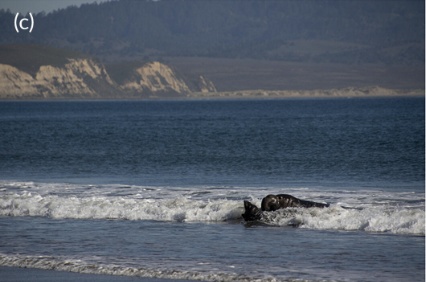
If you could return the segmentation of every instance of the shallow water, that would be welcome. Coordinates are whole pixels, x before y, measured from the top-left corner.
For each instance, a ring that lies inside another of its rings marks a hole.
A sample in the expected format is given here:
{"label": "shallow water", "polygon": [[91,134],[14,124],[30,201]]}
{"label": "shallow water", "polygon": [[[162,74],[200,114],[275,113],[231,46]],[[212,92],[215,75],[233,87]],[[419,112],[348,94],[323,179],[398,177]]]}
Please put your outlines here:
{"label": "shallow water", "polygon": [[[9,242],[8,247],[3,247],[1,261],[10,264],[51,268],[84,272],[107,273],[177,278],[195,278],[232,281],[236,279],[246,280],[275,278],[316,280],[381,281],[421,281],[424,266],[424,257],[420,248],[424,242],[424,237],[409,237],[358,232],[337,232],[263,226],[245,227],[240,224],[206,223],[182,223],[143,221],[65,220],[55,220],[43,218],[22,218],[16,220],[2,219],[2,240]],[[21,236],[15,239],[18,228]],[[15,255],[4,255],[11,252]]]}
{"label": "shallow water", "polygon": [[[424,98],[400,99],[298,100],[262,101],[124,102],[0,102],[0,187],[0,265],[62,270],[86,273],[224,281],[287,281],[291,280],[362,281],[424,281],[425,230],[424,157]],[[243,200],[248,200],[259,206],[262,197],[271,194],[286,193],[304,199],[330,203],[330,208],[290,209],[267,213],[263,223],[249,224],[242,222]]]}

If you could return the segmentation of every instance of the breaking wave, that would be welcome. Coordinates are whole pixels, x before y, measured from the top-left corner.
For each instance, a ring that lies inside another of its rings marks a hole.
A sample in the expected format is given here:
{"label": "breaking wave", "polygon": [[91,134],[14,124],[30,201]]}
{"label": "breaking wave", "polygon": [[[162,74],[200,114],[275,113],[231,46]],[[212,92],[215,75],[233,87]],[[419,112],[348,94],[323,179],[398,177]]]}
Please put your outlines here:
{"label": "breaking wave", "polygon": [[[264,191],[255,191],[245,188],[235,188],[231,189],[214,187],[190,188],[180,188],[136,187],[113,185],[88,186],[65,184],[43,184],[31,183],[3,183],[0,187],[0,216],[27,216],[48,217],[58,219],[97,219],[166,221],[181,222],[242,222],[243,199],[250,198],[256,205],[260,206],[260,199],[268,193]],[[425,236],[425,222],[424,193],[406,193],[367,191],[314,191],[307,189],[295,189],[290,192],[299,197],[314,200],[320,199],[332,203],[329,208],[316,208],[306,209],[296,208],[264,213],[265,224],[279,226],[297,226],[301,228],[324,230],[366,231],[371,232],[416,235]]]}
{"label": "breaking wave", "polygon": [[321,208],[303,209],[289,209],[266,213],[266,221],[268,224],[282,226],[297,226],[304,228],[322,230],[366,231],[380,233],[384,232],[398,234],[425,235],[425,212],[421,209],[410,209],[398,207],[387,207],[385,206],[360,209],[350,209],[339,206],[331,206],[330,208],[320,209]]}
{"label": "breaking wave", "polygon": [[194,200],[181,197],[174,199],[132,199],[120,197],[93,197],[81,198],[74,196],[67,197],[34,195],[30,193],[25,193],[21,195],[12,195],[4,197],[0,200],[0,214],[7,216],[36,216],[49,217],[57,219],[62,218],[85,219],[112,219],[135,220],[147,220],[189,222],[200,221],[224,221],[238,219],[242,212],[240,202],[225,200],[214,200],[210,201]]}

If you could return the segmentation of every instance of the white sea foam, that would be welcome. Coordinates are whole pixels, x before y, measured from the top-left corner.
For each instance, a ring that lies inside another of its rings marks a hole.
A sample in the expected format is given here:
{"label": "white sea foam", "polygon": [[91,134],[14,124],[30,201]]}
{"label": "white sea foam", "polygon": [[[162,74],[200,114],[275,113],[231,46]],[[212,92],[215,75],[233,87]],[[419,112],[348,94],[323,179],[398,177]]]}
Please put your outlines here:
{"label": "white sea foam", "polygon": [[136,199],[121,197],[115,197],[95,196],[82,198],[74,196],[63,197],[54,195],[48,196],[43,196],[26,192],[22,194],[16,194],[5,196],[0,199],[0,215],[13,216],[37,216],[57,218],[94,219],[114,219],[137,220],[180,221],[223,221],[237,219],[242,213],[241,205],[240,201],[218,200],[207,201],[197,200],[192,200],[187,198],[181,197],[174,199]]}
{"label": "white sea foam", "polygon": [[267,213],[267,223],[282,226],[292,225],[310,229],[329,230],[363,231],[372,232],[388,232],[396,234],[408,234],[425,235],[425,214],[424,210],[416,208],[410,209],[399,207],[389,207],[385,206],[371,207],[360,209],[349,209],[334,205],[329,208],[322,209],[318,208],[306,209],[297,208],[277,211],[272,213]]}
{"label": "white sea foam", "polygon": [[[0,182],[0,216],[35,216],[59,219],[69,218],[76,219],[152,220],[157,221],[192,222],[208,222],[241,221],[244,198],[259,206],[262,197],[270,193],[280,193],[266,188],[255,190],[251,188],[235,187],[160,187],[130,186],[113,184],[103,185],[84,185],[57,183],[9,182]],[[283,226],[298,226],[302,228],[325,230],[344,230],[417,235],[425,236],[425,222],[424,193],[371,191],[365,190],[352,191],[318,190],[295,188],[284,191],[300,198],[331,203],[330,208],[288,209],[265,213],[265,222],[272,225]]]}
{"label": "white sea foam", "polygon": [[294,281],[286,279],[278,279],[274,277],[256,277],[236,274],[231,272],[207,271],[198,271],[194,270],[190,271],[181,270],[177,269],[141,267],[137,267],[91,262],[91,260],[66,258],[47,256],[36,256],[14,255],[0,254],[0,266],[18,267],[33,268],[49,270],[65,271],[88,274],[99,274],[142,277],[170,279],[183,279],[188,280],[211,281],[257,281],[262,282],[277,281]]}

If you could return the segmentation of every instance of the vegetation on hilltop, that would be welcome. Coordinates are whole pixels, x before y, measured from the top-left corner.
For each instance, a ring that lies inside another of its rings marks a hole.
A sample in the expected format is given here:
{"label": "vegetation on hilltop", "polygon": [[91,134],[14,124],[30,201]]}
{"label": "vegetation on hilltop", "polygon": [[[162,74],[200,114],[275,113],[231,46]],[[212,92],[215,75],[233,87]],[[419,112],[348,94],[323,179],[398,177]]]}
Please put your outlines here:
{"label": "vegetation on hilltop", "polygon": [[173,56],[237,58],[248,58],[304,62],[357,64],[364,63],[405,64],[405,65],[424,64],[424,45],[425,31],[424,10],[425,4],[423,0],[385,0],[363,1],[320,0],[271,0],[267,1],[247,0],[214,1],[200,0],[170,0],[150,1],[123,0],[81,5],[81,7],[73,6],[47,14],[41,13],[35,15],[35,28],[31,34],[16,34],[13,27],[13,15],[8,11],[0,10],[0,25],[5,28],[0,29],[0,43],[47,43],[53,46],[77,49],[99,57],[110,58],[115,57],[143,57],[158,58],[164,56]]}

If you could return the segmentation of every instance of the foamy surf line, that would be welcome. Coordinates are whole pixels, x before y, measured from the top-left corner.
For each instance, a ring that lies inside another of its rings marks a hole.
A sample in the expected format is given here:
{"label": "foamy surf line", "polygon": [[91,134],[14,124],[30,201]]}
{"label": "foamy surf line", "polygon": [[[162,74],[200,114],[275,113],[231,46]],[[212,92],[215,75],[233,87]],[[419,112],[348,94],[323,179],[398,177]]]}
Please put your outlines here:
{"label": "foamy surf line", "polygon": [[5,255],[0,253],[0,266],[27,268],[31,268],[47,270],[64,271],[85,274],[98,274],[120,276],[170,279],[175,280],[221,281],[257,281],[261,282],[278,281],[291,281],[293,280],[282,279],[271,277],[260,277],[213,271],[209,272],[193,271],[188,271],[175,269],[140,267],[134,267],[111,264],[106,264],[90,262],[90,260],[67,258],[48,256]]}
{"label": "foamy surf line", "polygon": [[[262,197],[268,193],[266,188],[259,191],[242,188],[227,189],[222,187],[213,187],[191,188],[130,186],[120,185],[103,185],[97,186],[53,183],[48,184],[27,182],[3,182],[0,191],[0,216],[18,217],[25,216],[46,217],[56,219],[90,219],[143,220],[179,222],[239,222],[243,211],[243,200],[249,197],[252,202],[259,206]],[[370,232],[415,235],[425,236],[425,222],[424,193],[405,193],[370,191],[321,191],[300,189],[285,189],[299,198],[318,199],[331,203],[331,207],[322,209],[318,208],[305,209],[295,208],[266,213],[267,224],[278,226],[297,226],[302,228],[322,230],[363,231]]]}

